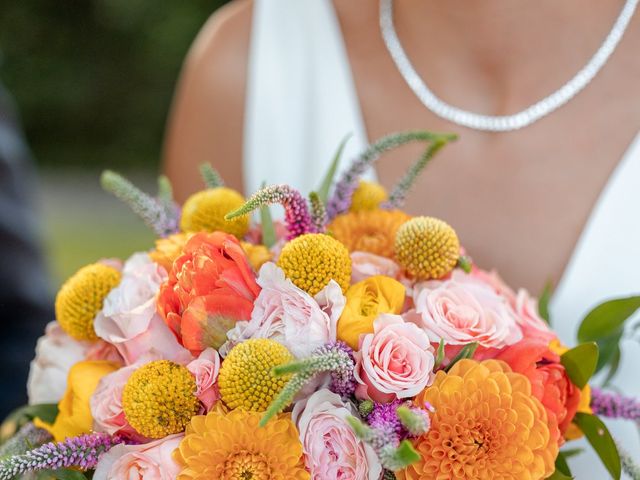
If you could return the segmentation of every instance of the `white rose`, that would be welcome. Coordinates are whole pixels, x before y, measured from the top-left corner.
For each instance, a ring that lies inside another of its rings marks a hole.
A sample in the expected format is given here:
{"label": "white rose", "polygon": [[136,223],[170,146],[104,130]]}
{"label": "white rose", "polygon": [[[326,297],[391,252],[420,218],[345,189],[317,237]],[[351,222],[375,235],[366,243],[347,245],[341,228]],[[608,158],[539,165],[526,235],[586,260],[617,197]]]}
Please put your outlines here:
{"label": "white rose", "polygon": [[73,365],[85,359],[87,352],[92,345],[87,342],[77,341],[66,334],[57,322],[50,322],[45,329],[45,335],[38,340],[36,348],[36,355],[30,366],[30,370],[27,382],[29,404],[58,403],[62,397],[66,389],[68,372]]}

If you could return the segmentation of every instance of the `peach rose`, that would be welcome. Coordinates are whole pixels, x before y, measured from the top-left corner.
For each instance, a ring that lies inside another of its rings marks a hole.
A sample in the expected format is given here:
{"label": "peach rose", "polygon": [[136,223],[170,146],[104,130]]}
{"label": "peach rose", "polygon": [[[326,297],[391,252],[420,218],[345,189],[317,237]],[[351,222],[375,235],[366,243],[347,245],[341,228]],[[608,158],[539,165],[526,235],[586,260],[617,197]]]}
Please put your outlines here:
{"label": "peach rose", "polygon": [[495,358],[505,361],[511,367],[514,372],[521,373],[529,378],[532,388],[532,393],[543,405],[549,414],[557,420],[561,435],[565,433],[576,413],[580,404],[581,392],[569,379],[564,367],[560,362],[560,356],[552,351],[547,343],[539,339],[525,339],[520,342],[507,348]]}
{"label": "peach rose", "polygon": [[351,253],[352,267],[352,276],[351,283],[354,284],[372,276],[381,275],[397,279],[400,273],[400,268],[398,264],[391,259],[370,253],[366,252],[360,252],[356,251]]}
{"label": "peach rose", "polygon": [[388,403],[397,398],[407,398],[415,396],[427,386],[433,378],[434,352],[427,335],[415,324],[406,322],[399,315],[382,314],[374,322],[374,332],[361,337],[359,351],[355,354],[357,363],[354,374],[359,384],[355,394],[360,398],[369,398],[378,402]]}
{"label": "peach rose", "polygon": [[498,349],[518,342],[523,336],[518,324],[516,313],[507,300],[486,283],[474,276],[455,270],[449,279],[423,282],[416,285],[413,294],[416,315],[411,316],[425,330],[432,342],[439,343],[441,339],[448,345],[464,345],[474,342],[485,348]]}
{"label": "peach rose", "polygon": [[138,445],[127,445],[121,444],[114,447],[101,457],[96,468],[93,479],[98,480],[123,479],[130,480],[175,480],[181,471],[181,467],[173,460],[173,452],[179,445],[185,434],[176,434],[149,443]]}
{"label": "peach rose", "polygon": [[249,320],[254,302],[260,291],[255,275],[239,242],[234,236],[222,232],[204,233],[194,234],[186,243],[182,253],[174,262],[167,282],[162,285],[158,299],[158,309],[169,327],[183,345],[196,355],[211,345],[212,333],[219,334],[219,322]]}
{"label": "peach rose", "polygon": [[217,351],[211,348],[207,348],[202,352],[198,358],[186,365],[186,368],[194,375],[197,389],[196,396],[204,406],[205,412],[208,412],[220,397],[217,385],[217,380],[220,368],[220,357]]}
{"label": "peach rose", "polygon": [[525,338],[534,337],[548,342],[557,337],[555,333],[551,330],[545,321],[539,316],[538,300],[531,296],[527,290],[523,289],[519,289],[517,294],[509,287],[495,271],[488,272],[474,267],[471,275],[483,281],[493,288],[496,292],[507,300],[516,313],[516,317]]}
{"label": "peach rose", "polygon": [[135,441],[139,442],[147,440],[135,431],[135,430],[126,420],[122,404],[122,392],[129,378],[137,368],[141,367],[142,361],[138,363],[122,368],[103,377],[98,384],[90,399],[91,414],[93,418],[95,431],[107,433],[113,435],[117,434]]}

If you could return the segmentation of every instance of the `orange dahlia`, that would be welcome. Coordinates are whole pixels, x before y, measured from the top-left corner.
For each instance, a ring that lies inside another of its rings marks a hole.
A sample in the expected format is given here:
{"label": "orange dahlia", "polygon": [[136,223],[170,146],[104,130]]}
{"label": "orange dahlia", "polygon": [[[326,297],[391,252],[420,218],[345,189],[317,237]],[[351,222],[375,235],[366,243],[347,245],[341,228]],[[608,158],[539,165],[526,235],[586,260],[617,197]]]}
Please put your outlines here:
{"label": "orange dahlia", "polygon": [[554,472],[554,465],[558,452],[556,419],[548,418],[545,408],[531,393],[531,384],[525,376],[512,372],[506,363],[495,360],[480,362],[473,360],[461,360],[453,366],[449,372],[439,371],[433,384],[416,397],[416,403],[422,406],[427,401],[435,408],[430,430],[415,441],[415,447],[421,456],[421,460],[396,473],[398,479],[448,480],[453,479],[491,479],[495,478],[540,480],[546,478]]}
{"label": "orange dahlia", "polygon": [[272,420],[264,428],[258,425],[262,414],[237,410],[226,413],[214,410],[203,416],[194,416],[187,428],[185,435],[174,455],[182,470],[177,480],[215,479],[220,480],[239,480],[243,479],[260,480],[305,480],[311,478],[304,467],[302,446],[298,438],[298,433],[288,414],[283,414]]}
{"label": "orange dahlia", "polygon": [[359,251],[367,252],[389,258],[394,256],[394,246],[396,234],[400,226],[412,217],[400,210],[384,210],[378,209],[366,211],[352,212],[337,216],[330,224],[328,228],[335,238],[347,246],[350,252]]}

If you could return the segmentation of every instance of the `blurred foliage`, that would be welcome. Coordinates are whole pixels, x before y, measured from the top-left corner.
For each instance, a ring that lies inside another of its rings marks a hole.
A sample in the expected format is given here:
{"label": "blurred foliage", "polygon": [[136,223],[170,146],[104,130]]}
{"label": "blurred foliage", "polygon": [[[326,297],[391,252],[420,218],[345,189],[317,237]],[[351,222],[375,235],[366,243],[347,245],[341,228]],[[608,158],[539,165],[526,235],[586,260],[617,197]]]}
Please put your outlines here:
{"label": "blurred foliage", "polygon": [[90,167],[155,166],[158,161],[166,117],[181,64],[190,44],[207,18],[225,0],[165,0],[161,2],[150,0],[5,0],[0,2],[0,50],[2,54],[0,77],[17,100],[28,139],[39,163],[44,165]]}

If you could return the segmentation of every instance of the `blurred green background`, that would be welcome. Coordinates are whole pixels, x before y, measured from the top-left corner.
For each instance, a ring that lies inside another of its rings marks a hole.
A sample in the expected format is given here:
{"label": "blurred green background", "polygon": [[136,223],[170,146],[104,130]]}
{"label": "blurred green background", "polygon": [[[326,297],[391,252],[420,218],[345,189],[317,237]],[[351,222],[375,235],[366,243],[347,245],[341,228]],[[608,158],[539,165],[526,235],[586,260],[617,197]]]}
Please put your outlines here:
{"label": "blurred green background", "polygon": [[0,4],[0,78],[16,100],[39,173],[35,202],[42,220],[42,236],[54,287],[81,266],[102,257],[126,257],[133,251],[152,247],[153,237],[126,208],[100,190],[98,179],[101,169],[110,168],[125,174],[144,188],[153,189],[158,170],[165,121],[182,62],[191,43],[205,21],[225,0],[163,0],[4,0]]}

